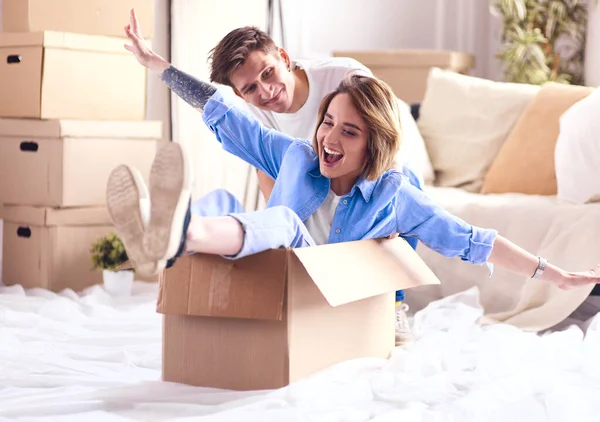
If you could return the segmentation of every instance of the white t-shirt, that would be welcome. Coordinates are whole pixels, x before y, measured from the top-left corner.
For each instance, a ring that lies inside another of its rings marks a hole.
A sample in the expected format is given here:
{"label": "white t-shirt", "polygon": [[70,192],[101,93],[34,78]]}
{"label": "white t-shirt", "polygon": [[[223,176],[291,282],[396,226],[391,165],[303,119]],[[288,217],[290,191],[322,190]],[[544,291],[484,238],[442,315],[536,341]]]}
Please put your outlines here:
{"label": "white t-shirt", "polygon": [[341,197],[337,195],[330,189],[328,194],[322,205],[318,209],[317,211],[306,220],[305,224],[311,236],[317,245],[327,244],[333,220],[339,201]]}

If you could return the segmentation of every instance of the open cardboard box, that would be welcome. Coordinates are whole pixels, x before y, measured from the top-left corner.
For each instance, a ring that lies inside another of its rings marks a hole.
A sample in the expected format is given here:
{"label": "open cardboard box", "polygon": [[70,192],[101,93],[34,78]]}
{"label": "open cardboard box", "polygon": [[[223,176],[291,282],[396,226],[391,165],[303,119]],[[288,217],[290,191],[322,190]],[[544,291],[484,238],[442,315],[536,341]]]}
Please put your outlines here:
{"label": "open cardboard box", "polygon": [[303,248],[270,250],[237,260],[230,260],[214,255],[195,254],[181,257],[175,265],[161,274],[157,311],[164,315],[163,352],[163,377],[165,381],[236,390],[255,390],[279,388],[340,362],[356,358],[388,358],[394,346],[394,314],[395,290],[440,283],[437,278],[405,240],[398,238],[391,240],[365,240]]}

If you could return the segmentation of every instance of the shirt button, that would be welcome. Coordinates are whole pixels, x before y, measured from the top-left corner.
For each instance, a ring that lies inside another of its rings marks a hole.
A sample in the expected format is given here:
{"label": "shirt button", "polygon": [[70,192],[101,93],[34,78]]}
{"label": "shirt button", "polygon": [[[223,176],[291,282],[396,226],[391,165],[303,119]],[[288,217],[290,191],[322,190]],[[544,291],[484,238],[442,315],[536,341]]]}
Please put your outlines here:
{"label": "shirt button", "polygon": [[344,206],[345,205],[349,202],[345,199],[343,201]]}
{"label": "shirt button", "polygon": [[341,232],[341,231],[339,228],[335,230],[336,234],[342,233]]}

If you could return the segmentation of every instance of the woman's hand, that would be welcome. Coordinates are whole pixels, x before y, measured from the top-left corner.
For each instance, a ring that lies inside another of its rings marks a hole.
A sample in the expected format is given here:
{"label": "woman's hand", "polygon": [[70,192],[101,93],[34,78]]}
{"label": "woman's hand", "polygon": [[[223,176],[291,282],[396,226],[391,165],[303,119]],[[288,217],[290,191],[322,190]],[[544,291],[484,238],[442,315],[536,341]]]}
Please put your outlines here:
{"label": "woman's hand", "polygon": [[596,284],[600,283],[600,265],[597,266],[588,271],[584,272],[565,273],[561,278],[555,281],[559,288],[566,290],[572,289],[578,287],[590,284]]}
{"label": "woman's hand", "polygon": [[[538,258],[510,241],[498,234],[488,261],[514,272],[528,277],[532,277],[538,265]],[[600,283],[600,264],[587,272],[568,272],[550,263],[548,263],[543,273],[539,279],[554,284],[563,290],[567,290],[591,284]]]}
{"label": "woman's hand", "polygon": [[151,70],[163,73],[162,72],[170,67],[170,63],[150,49],[146,44],[141,33],[139,24],[136,17],[134,9],[131,9],[129,24],[124,27],[125,33],[128,38],[131,42],[131,45],[125,45],[125,49],[133,53],[137,59],[139,63]]}

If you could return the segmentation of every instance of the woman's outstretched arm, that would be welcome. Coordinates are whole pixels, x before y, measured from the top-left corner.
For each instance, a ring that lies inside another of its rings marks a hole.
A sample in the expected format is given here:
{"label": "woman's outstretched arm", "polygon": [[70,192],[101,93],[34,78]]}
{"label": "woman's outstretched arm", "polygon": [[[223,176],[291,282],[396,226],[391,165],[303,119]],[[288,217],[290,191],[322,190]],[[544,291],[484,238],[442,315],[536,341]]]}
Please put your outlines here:
{"label": "woman's outstretched arm", "polygon": [[398,232],[406,236],[415,236],[430,248],[448,257],[459,256],[462,260],[477,264],[489,263],[500,266],[525,277],[534,277],[554,284],[563,289],[570,289],[585,285],[600,283],[600,265],[592,269],[578,272],[566,271],[530,253],[509,240],[499,235],[496,231],[473,226],[461,219],[449,213],[416,187],[405,180],[399,183],[398,197],[396,212]]}

